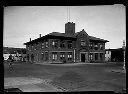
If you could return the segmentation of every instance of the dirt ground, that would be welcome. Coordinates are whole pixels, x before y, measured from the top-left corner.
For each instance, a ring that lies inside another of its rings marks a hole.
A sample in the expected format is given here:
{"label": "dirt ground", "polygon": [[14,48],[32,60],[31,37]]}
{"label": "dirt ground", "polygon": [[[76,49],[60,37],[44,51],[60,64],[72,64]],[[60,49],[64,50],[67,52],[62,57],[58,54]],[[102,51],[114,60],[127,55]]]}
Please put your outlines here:
{"label": "dirt ground", "polygon": [[[52,64],[52,65],[31,64],[25,63],[16,63],[13,65],[13,69],[11,71],[8,67],[8,63],[4,64],[4,83],[5,87],[8,82],[9,84],[9,80],[7,81],[8,78],[11,78],[16,79],[16,77],[29,77],[25,79],[27,79],[31,77],[43,80],[43,79],[47,80],[48,84],[63,91],[103,91],[107,91],[122,92],[122,90],[126,90],[126,74],[122,69],[123,64],[122,63],[118,64],[119,63],[114,63],[102,64],[104,63],[98,64],[82,64],[70,65],[72,64],[66,65],[62,65],[64,64],[59,65],[55,64],[57,65]],[[36,83],[34,83],[34,80],[30,82],[29,81],[26,87],[29,89],[30,88],[38,87],[39,91],[43,89],[45,87],[47,87],[42,84],[42,82]],[[23,85],[23,83],[24,81],[19,82],[17,81],[18,84],[19,83]],[[15,80],[13,80],[15,84],[16,80]],[[53,93],[55,90],[56,89],[53,89]],[[118,72],[116,71],[114,70],[118,70]],[[12,86],[14,86],[13,84]],[[47,90],[48,92],[48,89]]]}

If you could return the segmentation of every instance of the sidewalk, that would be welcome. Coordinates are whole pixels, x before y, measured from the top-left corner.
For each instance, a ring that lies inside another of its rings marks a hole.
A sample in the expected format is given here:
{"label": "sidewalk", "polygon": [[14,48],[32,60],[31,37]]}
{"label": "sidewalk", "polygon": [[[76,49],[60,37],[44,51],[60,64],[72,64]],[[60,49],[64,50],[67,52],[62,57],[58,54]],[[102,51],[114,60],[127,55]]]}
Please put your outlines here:
{"label": "sidewalk", "polygon": [[44,79],[37,78],[23,77],[10,77],[8,78],[4,78],[4,89],[11,88],[19,88],[19,89],[23,91],[21,92],[59,92],[63,90],[58,89],[55,87],[47,83],[49,82]]}

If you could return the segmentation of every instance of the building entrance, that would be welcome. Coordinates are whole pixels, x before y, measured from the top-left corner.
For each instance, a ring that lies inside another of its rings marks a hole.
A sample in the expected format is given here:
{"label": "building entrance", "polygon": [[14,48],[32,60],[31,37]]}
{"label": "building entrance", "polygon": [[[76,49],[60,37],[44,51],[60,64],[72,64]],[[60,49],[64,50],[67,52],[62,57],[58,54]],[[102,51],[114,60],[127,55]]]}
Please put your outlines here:
{"label": "building entrance", "polygon": [[85,54],[81,53],[81,62],[85,62]]}
{"label": "building entrance", "polygon": [[81,62],[85,62],[88,61],[88,53],[83,52],[83,54],[82,52],[80,56],[82,57],[80,57],[81,61]]}

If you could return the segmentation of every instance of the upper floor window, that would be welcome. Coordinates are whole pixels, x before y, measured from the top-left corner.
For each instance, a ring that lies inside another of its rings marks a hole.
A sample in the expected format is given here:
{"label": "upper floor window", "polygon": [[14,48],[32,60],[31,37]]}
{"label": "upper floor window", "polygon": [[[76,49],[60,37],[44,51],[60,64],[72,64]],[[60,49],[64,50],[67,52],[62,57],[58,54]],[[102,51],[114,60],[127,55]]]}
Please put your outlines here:
{"label": "upper floor window", "polygon": [[91,41],[89,45],[90,49],[93,49],[93,43]]}
{"label": "upper floor window", "polygon": [[65,42],[64,41],[60,41],[60,46],[61,48],[65,48]]}
{"label": "upper floor window", "polygon": [[100,44],[100,49],[103,50],[103,44]]}
{"label": "upper floor window", "polygon": [[35,44],[34,46],[34,50],[37,50],[37,45]]}
{"label": "upper floor window", "polygon": [[33,44],[31,47],[32,51],[34,48]]}
{"label": "upper floor window", "polygon": [[48,45],[48,41],[45,42],[45,46],[47,49]]}
{"label": "upper floor window", "polygon": [[72,48],[72,41],[68,41],[68,47],[69,49]]}
{"label": "upper floor window", "polygon": [[52,46],[56,48],[58,45],[58,41],[57,40],[53,40],[52,42]]}
{"label": "upper floor window", "polygon": [[46,47],[45,46],[44,42],[42,42],[42,48]]}
{"label": "upper floor window", "polygon": [[83,40],[81,40],[81,46],[85,46],[86,44],[87,43]]}
{"label": "upper floor window", "polygon": [[27,50],[30,50],[30,46],[27,46]]}
{"label": "upper floor window", "polygon": [[95,43],[94,48],[96,50],[98,50],[98,43]]}

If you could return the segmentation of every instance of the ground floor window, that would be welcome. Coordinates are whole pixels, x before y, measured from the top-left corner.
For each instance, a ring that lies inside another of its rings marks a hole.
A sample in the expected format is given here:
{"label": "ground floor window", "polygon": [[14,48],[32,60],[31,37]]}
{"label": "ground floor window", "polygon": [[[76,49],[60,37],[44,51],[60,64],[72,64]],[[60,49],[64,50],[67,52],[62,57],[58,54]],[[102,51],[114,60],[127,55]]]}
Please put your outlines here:
{"label": "ground floor window", "polygon": [[31,54],[31,59],[32,63],[34,60],[34,56],[35,55]]}
{"label": "ground floor window", "polygon": [[60,55],[60,60],[64,60],[65,58],[65,52],[61,52]]}
{"label": "ground floor window", "polygon": [[57,60],[57,52],[52,52],[52,60],[55,61]]}
{"label": "ground floor window", "polygon": [[68,60],[72,60],[72,52],[68,52]]}
{"label": "ground floor window", "polygon": [[93,53],[90,53],[89,57],[91,61],[92,59],[93,61]]}
{"label": "ground floor window", "polygon": [[95,53],[95,60],[98,60],[98,53]]}
{"label": "ground floor window", "polygon": [[29,54],[27,54],[27,61],[29,61]]}
{"label": "ground floor window", "polygon": [[44,58],[44,53],[42,51],[41,56],[41,60],[45,59]]}
{"label": "ground floor window", "polygon": [[103,53],[100,53],[100,60],[103,60]]}
{"label": "ground floor window", "polygon": [[45,52],[45,61],[49,60],[48,59],[48,52]]}

